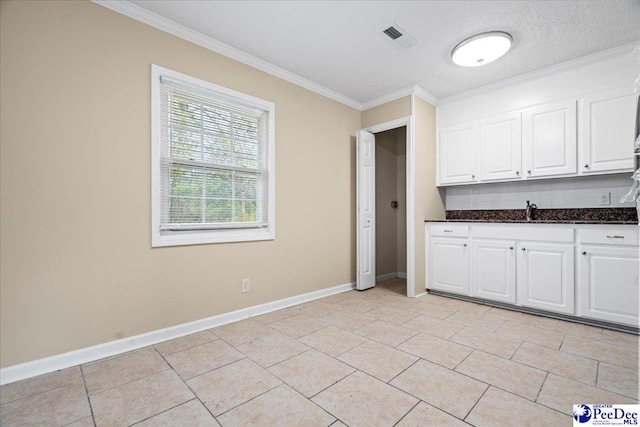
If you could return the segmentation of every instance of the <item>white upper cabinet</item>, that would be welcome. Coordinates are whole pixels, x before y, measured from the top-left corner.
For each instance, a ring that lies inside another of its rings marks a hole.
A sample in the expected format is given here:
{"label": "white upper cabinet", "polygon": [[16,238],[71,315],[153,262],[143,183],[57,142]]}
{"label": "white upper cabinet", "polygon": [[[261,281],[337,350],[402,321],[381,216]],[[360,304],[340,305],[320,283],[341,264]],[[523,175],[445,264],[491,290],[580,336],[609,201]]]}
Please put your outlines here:
{"label": "white upper cabinet", "polygon": [[580,121],[579,136],[581,153],[579,169],[582,174],[598,172],[621,171],[631,171],[633,166],[633,139],[635,124],[635,97],[633,91],[633,87],[629,85],[595,93],[582,97],[580,101]]}
{"label": "white upper cabinet", "polygon": [[476,163],[477,139],[478,130],[476,121],[473,121],[450,126],[443,127],[439,129],[439,133],[438,184],[472,183],[476,181]]}
{"label": "white upper cabinet", "polygon": [[521,167],[521,112],[512,112],[489,117],[480,121],[479,176],[481,181],[504,180],[518,179],[522,176]]}
{"label": "white upper cabinet", "polygon": [[523,115],[524,129],[523,142],[526,172],[525,177],[538,177],[568,175],[577,173],[577,142],[576,119],[576,103],[575,99],[570,99],[541,105],[524,111]]}

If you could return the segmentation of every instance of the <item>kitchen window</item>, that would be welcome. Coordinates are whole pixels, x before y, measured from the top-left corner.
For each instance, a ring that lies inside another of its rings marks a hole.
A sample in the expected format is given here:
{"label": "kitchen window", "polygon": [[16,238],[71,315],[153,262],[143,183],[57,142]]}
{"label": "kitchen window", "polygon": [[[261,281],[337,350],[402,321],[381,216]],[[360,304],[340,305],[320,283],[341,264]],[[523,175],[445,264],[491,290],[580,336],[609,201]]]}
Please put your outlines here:
{"label": "kitchen window", "polygon": [[152,247],[263,240],[271,240],[275,238],[274,213],[274,104],[269,102],[164,68],[152,65]]}

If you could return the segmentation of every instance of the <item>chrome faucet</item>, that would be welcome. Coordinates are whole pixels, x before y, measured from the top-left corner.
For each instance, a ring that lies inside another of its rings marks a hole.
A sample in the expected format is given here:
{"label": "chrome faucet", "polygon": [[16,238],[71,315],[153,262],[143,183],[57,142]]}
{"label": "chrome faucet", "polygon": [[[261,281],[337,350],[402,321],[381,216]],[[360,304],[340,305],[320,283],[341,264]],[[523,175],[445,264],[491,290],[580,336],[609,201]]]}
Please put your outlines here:
{"label": "chrome faucet", "polygon": [[535,210],[537,209],[537,205],[535,204],[530,204],[530,203],[529,199],[525,202],[527,203],[526,210],[526,220],[527,222],[532,221],[534,216],[535,216]]}

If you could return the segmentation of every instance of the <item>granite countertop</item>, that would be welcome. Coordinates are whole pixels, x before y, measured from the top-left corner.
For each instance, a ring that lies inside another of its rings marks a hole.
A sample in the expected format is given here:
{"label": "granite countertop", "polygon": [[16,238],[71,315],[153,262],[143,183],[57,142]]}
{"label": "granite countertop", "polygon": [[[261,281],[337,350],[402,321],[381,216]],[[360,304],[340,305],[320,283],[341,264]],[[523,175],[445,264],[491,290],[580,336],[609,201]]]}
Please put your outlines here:
{"label": "granite countertop", "polygon": [[638,221],[618,221],[588,220],[534,220],[530,221],[522,220],[511,220],[489,219],[445,219],[443,220],[425,220],[425,222],[444,223],[507,223],[538,224],[591,224],[614,225],[638,225]]}
{"label": "granite countertop", "polygon": [[534,216],[535,220],[526,222],[525,209],[511,210],[466,210],[446,211],[446,220],[428,220],[424,222],[461,222],[484,223],[512,223],[535,224],[591,224],[614,225],[639,225],[636,208],[580,208],[576,209],[537,209]]}

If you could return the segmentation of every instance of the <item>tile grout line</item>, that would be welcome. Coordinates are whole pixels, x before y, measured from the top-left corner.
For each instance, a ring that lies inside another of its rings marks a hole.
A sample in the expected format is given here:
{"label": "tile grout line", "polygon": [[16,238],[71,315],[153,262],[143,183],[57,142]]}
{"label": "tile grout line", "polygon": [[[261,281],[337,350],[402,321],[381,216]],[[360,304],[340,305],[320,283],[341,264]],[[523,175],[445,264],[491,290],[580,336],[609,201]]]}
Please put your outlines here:
{"label": "tile grout line", "polygon": [[[244,359],[249,358],[238,349],[227,342],[220,338],[219,340],[223,342],[231,347],[243,356],[239,359],[228,362],[223,364],[216,367],[200,373],[192,377],[188,378],[183,378],[178,372],[165,357],[158,353],[160,356],[167,364],[171,370],[173,370],[180,379],[184,382],[213,371],[220,368],[230,365]],[[201,345],[211,344],[207,343]],[[196,346],[192,348],[200,347]],[[175,355],[180,352],[176,352]],[[218,341],[215,340],[211,342]],[[250,357],[249,359],[253,361]]]}
{"label": "tile grout line", "polygon": [[524,343],[524,341],[521,341],[517,348],[513,353],[509,359],[508,360],[518,363],[521,363],[514,360],[513,359],[513,358],[518,352],[521,348]]}
{"label": "tile grout line", "polygon": [[129,424],[129,427],[137,425],[148,420],[157,416],[165,413],[179,407],[188,403],[195,400],[199,400],[195,394],[194,393],[194,397],[188,400],[168,408],[162,410],[162,411],[135,422],[131,424]]}
{"label": "tile grout line", "polygon": [[[173,370],[172,366],[163,359],[162,355],[158,355],[167,363],[167,367],[163,369],[141,377],[135,379],[129,380],[119,384],[104,389],[99,391],[99,392],[92,394],[96,396],[113,389],[125,385],[130,384],[137,381],[148,378],[152,376],[157,375],[164,372],[168,370]],[[139,348],[141,349],[134,350],[123,355],[123,356],[131,354],[148,348],[159,354],[155,348],[151,344],[150,346]],[[120,356],[106,358],[105,360],[114,360],[122,356]],[[95,364],[101,360],[97,360],[99,361],[91,362],[91,365]],[[82,366],[81,364],[77,366]],[[83,377],[84,380],[84,374]],[[88,389],[87,392],[88,395]]]}
{"label": "tile grout line", "polygon": [[467,413],[462,419],[462,421],[465,421],[469,416],[486,393],[492,386],[489,383],[481,395],[476,401],[469,411]]}
{"label": "tile grout line", "polygon": [[538,400],[542,391],[542,389],[547,380],[549,376],[549,372],[547,372],[543,381],[541,384],[537,394],[534,400],[534,402],[538,403]]}
{"label": "tile grout line", "polygon": [[[398,389],[400,388],[394,386],[391,382],[403,373],[405,372],[420,361],[424,359],[418,358],[415,361],[402,370],[388,381],[385,383],[387,384]],[[417,399],[417,396],[413,396],[416,397]]]}
{"label": "tile grout line", "polygon": [[80,373],[81,373],[82,381],[84,387],[87,400],[87,401],[89,405],[91,417],[94,426],[98,425],[96,423],[94,412],[92,406],[91,401],[86,383],[86,382],[82,365],[79,365]]}
{"label": "tile grout line", "polygon": [[[208,329],[203,331],[177,338],[173,340],[166,341],[148,346],[149,347],[153,347],[164,359],[164,356],[169,356],[194,348],[222,339],[213,333]],[[166,354],[161,354],[159,350],[155,347],[159,344],[162,344],[168,342],[178,340],[182,338],[201,333],[203,332],[210,332],[215,338],[210,341],[205,342],[188,347]]]}
{"label": "tile grout line", "polygon": [[407,415],[413,411],[422,401],[423,400],[418,399],[418,402],[405,413],[397,422],[393,424],[393,427],[397,426],[403,419],[407,417]]}
{"label": "tile grout line", "polygon": [[472,351],[468,353],[465,357],[452,368],[449,370],[460,373],[461,372],[455,370],[465,361],[465,360],[471,356],[471,354],[475,353],[476,351],[480,351],[485,353],[487,354],[491,354],[478,349],[472,348]]}
{"label": "tile grout line", "polygon": [[308,398],[303,394],[292,386],[283,381],[282,385],[283,384],[290,388],[293,392],[299,394],[301,397],[325,412],[335,419],[336,421],[332,422],[330,425],[334,424],[335,422],[339,420],[339,418],[331,413],[326,409],[315,402],[310,398]]}
{"label": "tile grout line", "polygon": [[[453,417],[458,420],[464,421],[461,419],[455,415],[449,412],[444,409],[437,406],[422,399],[408,391],[404,390],[393,384],[388,383],[388,385],[403,393],[404,393],[420,401],[417,403],[424,402]],[[484,382],[455,371],[455,373],[459,374],[488,386],[488,387],[491,385],[484,383]],[[420,358],[411,365],[405,371],[414,365],[421,361],[424,361],[428,363],[436,363]],[[393,381],[397,376],[390,380]],[[440,364],[436,366],[442,367]],[[378,378],[371,376],[376,379]]]}
{"label": "tile grout line", "polygon": [[[537,366],[532,365],[527,362],[523,361],[511,360],[515,363],[518,363],[522,365],[542,371],[555,375],[568,380],[587,385],[596,387],[595,385],[576,379],[570,378],[566,376],[559,373],[548,371],[544,369]],[[554,351],[561,353],[565,353],[567,355],[580,358],[589,361],[594,361],[599,365],[600,361],[596,359],[593,359],[571,353],[566,352],[562,352],[559,350],[552,349],[547,347],[544,347],[549,350]],[[596,380],[597,378],[597,371],[596,373]]]}
{"label": "tile grout line", "polygon": [[[162,354],[161,355],[157,348],[156,351],[160,355],[167,365],[171,366],[171,370],[175,373],[180,380],[189,390],[193,395],[195,397],[192,399],[190,399],[185,402],[183,402],[179,405],[172,407],[174,408],[167,409],[169,410],[185,404],[185,403],[190,402],[193,400],[198,400],[203,407],[209,412],[215,421],[218,422],[218,420],[209,409],[196,393],[187,383],[187,380],[186,380],[180,376],[180,375],[171,365],[168,360],[166,360]],[[219,337],[217,337],[220,339],[223,339]],[[238,360],[235,361],[238,362]],[[226,366],[228,365],[223,365]],[[165,412],[167,411],[162,411]],[[241,358],[240,360],[242,360]],[[220,367],[222,367],[221,365]],[[211,372],[210,370],[209,372]],[[201,375],[203,375],[202,373]],[[194,376],[193,378],[195,378]],[[162,413],[161,411],[160,413]],[[156,415],[158,415],[157,413]],[[218,424],[220,424],[219,422]]]}
{"label": "tile grout line", "polygon": [[[76,382],[54,387],[40,392],[35,393],[3,403],[0,405],[0,409],[1,408],[6,405],[20,401],[26,399],[33,398],[42,394],[56,390],[59,390],[73,385],[80,384],[80,380]],[[47,374],[42,375],[48,375],[52,373],[60,372],[60,371],[76,367],[80,367],[80,365],[75,365],[70,367],[55,371]],[[24,379],[27,381],[33,378],[38,378],[36,377]],[[9,383],[1,387],[5,387],[8,385],[13,383]],[[84,377],[83,380],[84,383]]]}
{"label": "tile grout line", "polygon": [[[171,368],[178,377],[194,396],[194,399],[191,399],[181,404],[174,407],[174,408],[181,405],[193,400],[198,400],[201,404],[211,415],[216,422],[218,422],[216,417],[215,416],[206,405],[200,398],[193,390],[189,385],[187,382],[187,380],[183,379],[173,367],[171,367]],[[160,355],[165,361],[170,366],[169,362],[164,359],[164,356],[160,354]],[[226,366],[228,365],[223,365]],[[192,377],[195,378],[197,377]]]}

